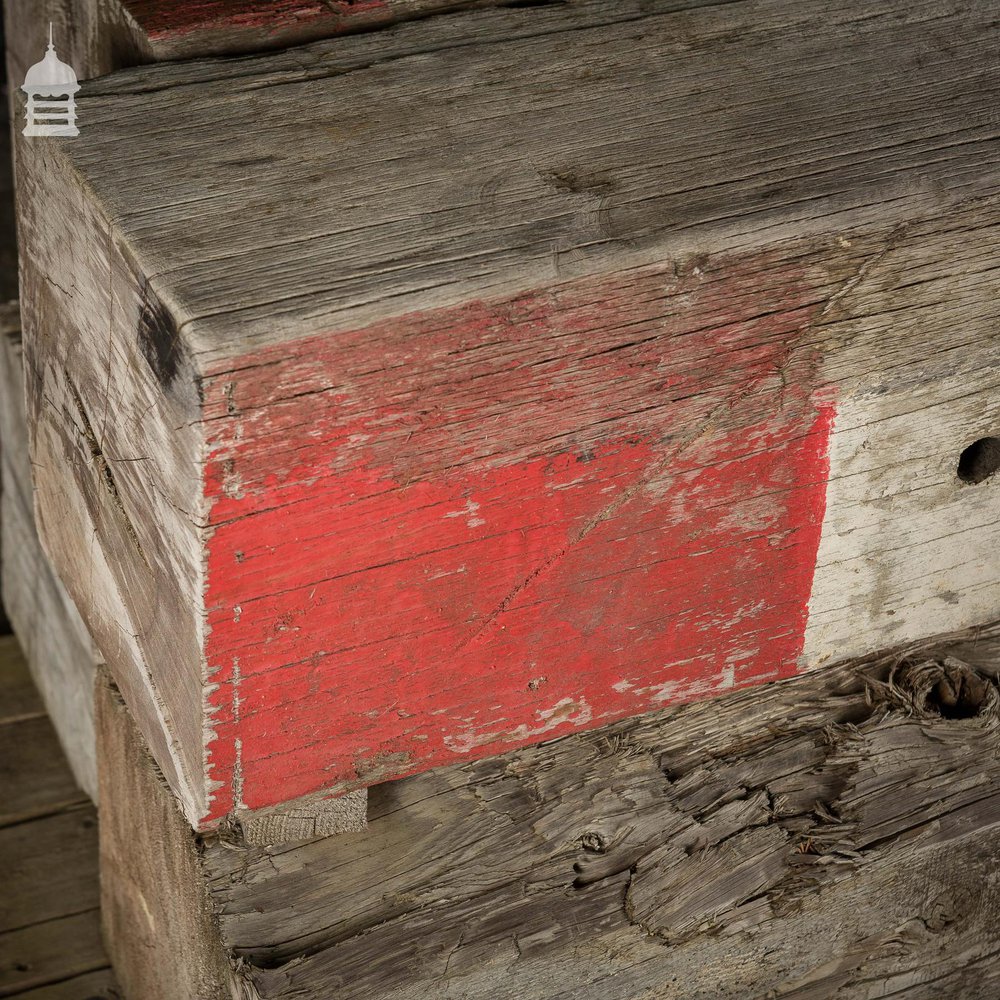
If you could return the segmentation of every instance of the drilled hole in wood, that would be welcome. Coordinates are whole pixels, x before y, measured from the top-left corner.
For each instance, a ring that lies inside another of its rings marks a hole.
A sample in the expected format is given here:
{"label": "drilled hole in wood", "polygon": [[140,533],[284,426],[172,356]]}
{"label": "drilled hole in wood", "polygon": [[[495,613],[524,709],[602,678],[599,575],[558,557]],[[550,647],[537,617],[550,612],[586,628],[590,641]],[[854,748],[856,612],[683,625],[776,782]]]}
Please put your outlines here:
{"label": "drilled hole in wood", "polygon": [[967,483],[981,483],[1000,469],[1000,437],[984,437],[974,442],[964,449],[959,460],[957,474],[960,480]]}

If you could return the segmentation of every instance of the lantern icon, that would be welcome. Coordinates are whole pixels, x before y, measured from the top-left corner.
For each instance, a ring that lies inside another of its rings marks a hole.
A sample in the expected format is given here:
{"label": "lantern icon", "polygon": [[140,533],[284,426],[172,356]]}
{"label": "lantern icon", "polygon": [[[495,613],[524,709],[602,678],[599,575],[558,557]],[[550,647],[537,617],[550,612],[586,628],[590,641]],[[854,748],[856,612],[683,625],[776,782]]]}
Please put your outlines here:
{"label": "lantern icon", "polygon": [[27,95],[25,136],[77,136],[80,132],[76,126],[75,93],[79,88],[76,74],[72,67],[58,59],[52,40],[52,26],[50,22],[48,49],[43,59],[29,68],[21,88]]}

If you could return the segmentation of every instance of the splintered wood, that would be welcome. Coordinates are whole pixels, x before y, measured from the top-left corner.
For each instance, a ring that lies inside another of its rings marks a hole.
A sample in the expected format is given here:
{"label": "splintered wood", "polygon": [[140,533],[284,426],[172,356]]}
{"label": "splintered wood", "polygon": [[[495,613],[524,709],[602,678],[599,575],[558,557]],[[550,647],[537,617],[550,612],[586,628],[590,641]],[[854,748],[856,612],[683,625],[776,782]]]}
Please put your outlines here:
{"label": "splintered wood", "polygon": [[201,848],[142,747],[129,715],[109,688],[98,696],[102,781],[119,795],[120,819],[101,827],[106,918],[140,930],[119,940],[113,958],[127,995],[152,1000],[254,998],[258,1000],[421,1000],[428,996],[484,1000],[629,1000],[670,997],[692,1000],[746,1000],[751,997],[926,1000],[992,998],[1000,992],[1000,906],[996,866],[1000,813],[1000,626],[672,710],[479,762],[433,771],[372,790],[369,831],[280,849],[246,849],[212,836]]}
{"label": "splintered wood", "polygon": [[[997,349],[1000,48],[995,1],[953,10],[938,2],[682,5],[583,2],[557,7],[475,11],[250,59],[141,67],[94,81],[78,94],[81,137],[67,144],[18,143],[28,397],[40,532],[189,821],[202,830],[297,802],[307,826],[319,802],[388,779],[487,756],[686,701],[793,675],[843,658],[1000,616],[996,482],[957,475],[965,449],[1000,432]],[[656,915],[638,888],[629,903],[652,925],[695,927],[698,914]],[[746,851],[764,849],[777,831],[746,832]]]}

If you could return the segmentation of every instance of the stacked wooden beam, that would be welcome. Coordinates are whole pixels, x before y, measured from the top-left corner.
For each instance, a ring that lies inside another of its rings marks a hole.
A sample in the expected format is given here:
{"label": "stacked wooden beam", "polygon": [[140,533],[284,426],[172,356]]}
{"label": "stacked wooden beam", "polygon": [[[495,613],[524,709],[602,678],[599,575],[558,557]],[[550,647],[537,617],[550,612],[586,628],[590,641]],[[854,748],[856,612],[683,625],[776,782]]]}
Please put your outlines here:
{"label": "stacked wooden beam", "polygon": [[17,298],[17,270],[13,212],[10,135],[6,100],[0,113],[0,594],[5,612],[16,634],[77,782],[93,799],[97,793],[97,773],[93,721],[94,668],[99,656],[70,597],[54,573],[43,550],[35,526],[24,388],[20,316]]}
{"label": "stacked wooden beam", "polygon": [[0,497],[0,525],[2,529],[2,594],[4,606],[21,644],[78,783],[94,799],[98,791],[93,722],[94,669],[99,657],[70,597],[52,571],[35,531],[24,409],[20,331],[14,301],[4,312],[10,320],[0,331],[0,442],[2,446],[2,493]]}
{"label": "stacked wooden beam", "polygon": [[[246,61],[166,64],[110,75],[78,98],[88,128],[72,144],[18,144],[29,409],[40,531],[192,825],[313,804],[389,778],[534,742],[683,700],[794,674],[806,667],[997,617],[995,485],[962,481],[962,454],[987,448],[998,425],[994,252],[997,244],[997,49],[987,8],[945,16],[936,2],[870,14],[870,5],[772,3],[661,13],[642,4],[475,12]],[[850,154],[829,146],[845,119],[860,130]]]}
{"label": "stacked wooden beam", "polygon": [[[348,26],[339,5],[277,4],[267,25],[244,3],[52,3],[87,73],[115,69],[77,94],[81,136],[70,141],[17,141],[27,421],[38,533],[107,664],[98,699],[106,937],[129,996],[413,997],[437,990],[469,997],[798,996],[994,996],[995,900],[971,905],[996,856],[997,653],[1000,430],[997,279],[1000,58],[995,5],[739,2],[512,4],[366,3],[351,15],[357,34],[283,48]],[[280,50],[235,60],[194,57],[267,48]]]}
{"label": "stacked wooden beam", "polygon": [[828,669],[482,761],[434,771],[372,790],[369,831],[292,846],[250,849],[216,837],[200,846],[147,754],[121,699],[108,687],[99,694],[102,800],[119,804],[101,828],[104,901],[114,961],[128,996],[160,1000],[244,998],[314,1000],[414,1000],[434,996],[612,1000],[669,997],[745,1000],[749,997],[927,1000],[993,998],[1000,988],[996,861],[1000,831],[1000,631],[996,628]]}

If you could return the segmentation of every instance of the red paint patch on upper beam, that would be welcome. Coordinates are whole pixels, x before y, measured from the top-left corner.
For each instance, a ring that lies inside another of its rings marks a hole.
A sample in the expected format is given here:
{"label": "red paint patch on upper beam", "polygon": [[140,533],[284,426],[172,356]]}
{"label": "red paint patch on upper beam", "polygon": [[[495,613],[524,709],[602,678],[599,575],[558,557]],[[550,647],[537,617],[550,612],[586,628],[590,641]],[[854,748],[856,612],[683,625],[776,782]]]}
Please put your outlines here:
{"label": "red paint patch on upper beam", "polygon": [[652,268],[503,301],[438,311],[301,343],[291,358],[286,348],[263,350],[206,382],[205,414],[212,430],[206,489],[212,505],[206,601],[215,739],[209,744],[210,777],[217,788],[208,822],[239,804],[257,809],[325,788],[336,791],[520,746],[714,692],[790,675],[797,669],[824,509],[832,407],[815,393],[815,357],[802,341],[819,294],[807,276],[759,259],[681,278]]}
{"label": "red paint patch on upper beam", "polygon": [[387,9],[386,0],[272,0],[267,3],[256,3],[249,0],[125,0],[125,6],[134,19],[152,40],[164,40],[189,35],[200,31],[251,30],[280,33],[318,21],[334,26],[349,27],[352,18],[368,18]]}

